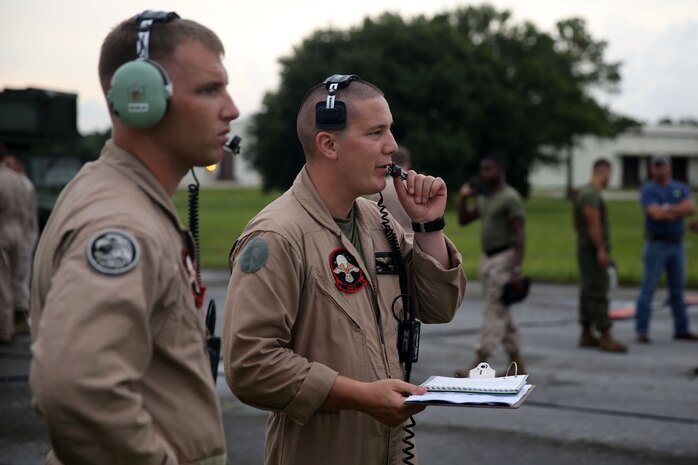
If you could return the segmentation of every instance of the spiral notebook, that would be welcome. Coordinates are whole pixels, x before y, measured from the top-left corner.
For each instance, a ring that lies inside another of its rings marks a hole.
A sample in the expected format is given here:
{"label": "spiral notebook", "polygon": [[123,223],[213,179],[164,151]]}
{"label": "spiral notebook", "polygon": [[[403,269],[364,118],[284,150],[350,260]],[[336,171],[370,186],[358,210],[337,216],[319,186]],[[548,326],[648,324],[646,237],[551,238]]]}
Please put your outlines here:
{"label": "spiral notebook", "polygon": [[528,374],[523,375],[509,376],[493,378],[458,378],[439,376],[432,376],[425,381],[421,386],[427,387],[428,392],[448,392],[471,393],[502,394],[513,395],[518,394],[528,379]]}

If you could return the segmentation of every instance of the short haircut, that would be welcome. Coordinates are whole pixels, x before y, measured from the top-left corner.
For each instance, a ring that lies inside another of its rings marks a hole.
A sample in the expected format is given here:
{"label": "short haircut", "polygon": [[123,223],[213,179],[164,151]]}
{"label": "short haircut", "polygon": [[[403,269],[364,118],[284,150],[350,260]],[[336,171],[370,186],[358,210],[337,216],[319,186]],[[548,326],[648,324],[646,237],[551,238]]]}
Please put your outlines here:
{"label": "short haircut", "polygon": [[609,160],[605,158],[601,158],[596,160],[593,164],[593,171],[595,172],[600,169],[603,168],[611,168],[612,166],[610,160]]}
{"label": "short haircut", "polygon": [[406,147],[399,145],[396,151],[391,156],[393,162],[399,165],[404,166],[411,165],[411,153]]}
{"label": "short haircut", "polygon": [[[180,44],[191,41],[198,41],[213,52],[221,55],[225,54],[223,44],[214,32],[199,23],[184,19],[175,19],[168,22],[156,22],[152,24],[149,39],[149,57],[155,61],[169,58],[173,55]],[[139,26],[133,17],[121,22],[108,34],[103,43],[100,54],[98,67],[100,82],[105,96],[111,86],[111,80],[113,75],[120,66],[137,58],[137,33]]]}
{"label": "short haircut", "polygon": [[[317,128],[315,118],[315,107],[317,103],[326,100],[327,92],[323,83],[320,83],[311,88],[302,101],[297,118],[297,134],[307,159],[314,154],[315,146],[315,137],[321,130]],[[356,80],[350,82],[347,86],[337,91],[336,96],[336,100],[340,100],[344,102],[346,106],[347,116],[347,126],[352,122],[352,107],[354,103],[384,96],[383,92],[376,86],[364,80]]]}
{"label": "short haircut", "polygon": [[490,161],[496,164],[501,171],[506,171],[506,163],[503,157],[500,155],[496,153],[491,153],[493,154],[484,155],[486,156],[482,157],[481,161],[486,161],[484,160]]}

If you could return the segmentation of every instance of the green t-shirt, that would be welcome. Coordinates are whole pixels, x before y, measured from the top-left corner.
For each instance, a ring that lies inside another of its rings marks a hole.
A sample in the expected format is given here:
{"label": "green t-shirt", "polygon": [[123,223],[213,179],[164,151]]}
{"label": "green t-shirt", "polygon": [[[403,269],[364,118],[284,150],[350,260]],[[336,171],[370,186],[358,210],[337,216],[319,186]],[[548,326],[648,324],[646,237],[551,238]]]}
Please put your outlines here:
{"label": "green t-shirt", "polygon": [[602,232],[602,236],[606,245],[607,251],[610,251],[610,237],[606,203],[602,196],[601,190],[590,184],[581,188],[577,193],[574,210],[575,224],[579,245],[585,247],[596,248],[589,234],[588,225],[583,213],[584,208],[589,207],[597,208],[599,210]]}
{"label": "green t-shirt", "polygon": [[515,189],[507,185],[502,189],[488,196],[478,196],[477,201],[477,208],[481,221],[481,243],[484,251],[488,251],[514,245],[516,241],[515,234],[510,222],[514,218],[525,218],[525,209],[523,201],[521,197]]}
{"label": "green t-shirt", "polygon": [[364,261],[365,261],[358,228],[356,220],[355,208],[353,206],[347,219],[342,219],[333,217],[334,221],[338,225],[342,232],[350,241],[359,253]]}

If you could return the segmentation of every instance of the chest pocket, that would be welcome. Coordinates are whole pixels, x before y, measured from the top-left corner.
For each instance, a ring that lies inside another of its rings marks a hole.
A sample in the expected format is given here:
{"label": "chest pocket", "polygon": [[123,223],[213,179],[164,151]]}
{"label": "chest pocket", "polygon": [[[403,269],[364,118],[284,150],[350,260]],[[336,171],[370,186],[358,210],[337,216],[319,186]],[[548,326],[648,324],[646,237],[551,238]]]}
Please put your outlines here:
{"label": "chest pocket", "polygon": [[356,293],[348,294],[339,290],[331,276],[321,276],[317,270],[313,270],[310,274],[311,288],[317,289],[317,295],[313,298],[318,300],[315,304],[307,306],[309,309],[313,307],[323,315],[316,315],[323,320],[332,321],[332,327],[342,323],[350,325],[354,330],[362,332],[366,324],[365,318],[360,310],[364,304],[366,297],[363,293],[370,292],[369,287],[365,287]]}
{"label": "chest pocket", "polygon": [[195,343],[203,346],[205,334],[205,330],[200,311],[196,309],[189,281],[182,265],[172,261],[168,268],[161,276],[164,292],[154,308],[153,322],[156,345],[167,346],[174,344],[183,345],[190,343]]}

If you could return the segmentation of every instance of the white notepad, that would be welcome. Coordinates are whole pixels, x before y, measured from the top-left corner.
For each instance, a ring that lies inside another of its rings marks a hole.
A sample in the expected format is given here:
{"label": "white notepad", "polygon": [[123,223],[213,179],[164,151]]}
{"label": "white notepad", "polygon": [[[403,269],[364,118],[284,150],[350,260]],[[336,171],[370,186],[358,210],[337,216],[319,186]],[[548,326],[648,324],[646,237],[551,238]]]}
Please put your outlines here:
{"label": "white notepad", "polygon": [[458,378],[438,376],[433,376],[427,379],[421,386],[426,386],[429,392],[453,392],[476,393],[509,394],[517,394],[526,383],[528,375],[524,375],[510,376],[494,378]]}

